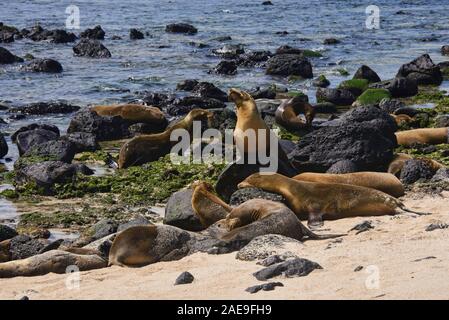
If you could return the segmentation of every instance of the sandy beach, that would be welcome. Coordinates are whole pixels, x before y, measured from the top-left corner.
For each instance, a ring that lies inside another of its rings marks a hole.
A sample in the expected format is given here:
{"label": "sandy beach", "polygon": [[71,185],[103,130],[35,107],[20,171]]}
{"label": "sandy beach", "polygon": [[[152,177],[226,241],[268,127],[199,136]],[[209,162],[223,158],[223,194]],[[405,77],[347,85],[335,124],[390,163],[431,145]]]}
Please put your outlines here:
{"label": "sandy beach", "polygon": [[[25,295],[33,299],[300,299],[449,299],[449,281],[445,281],[449,268],[448,240],[449,229],[438,229],[427,233],[424,228],[433,223],[449,223],[448,212],[448,192],[444,192],[439,198],[414,194],[405,198],[405,202],[410,208],[432,212],[430,216],[414,217],[406,215],[347,219],[325,223],[325,232],[345,232],[364,220],[372,220],[374,228],[357,235],[354,230],[340,240],[307,241],[302,244],[289,244],[288,250],[299,256],[319,263],[324,269],[314,271],[306,277],[292,278],[279,277],[271,280],[283,282],[284,287],[278,287],[273,291],[260,291],[255,294],[245,293],[245,288],[262,283],[251,275],[262,267],[255,262],[242,261],[235,258],[236,254],[212,255],[198,253],[173,262],[162,262],[137,269],[126,269],[114,267],[80,273],[79,288],[68,289],[66,285],[67,275],[50,274],[42,277],[1,279],[0,299],[19,299]],[[174,286],[175,279],[182,271],[188,271],[196,277],[192,284]],[[359,271],[353,271],[360,266],[364,268]]]}

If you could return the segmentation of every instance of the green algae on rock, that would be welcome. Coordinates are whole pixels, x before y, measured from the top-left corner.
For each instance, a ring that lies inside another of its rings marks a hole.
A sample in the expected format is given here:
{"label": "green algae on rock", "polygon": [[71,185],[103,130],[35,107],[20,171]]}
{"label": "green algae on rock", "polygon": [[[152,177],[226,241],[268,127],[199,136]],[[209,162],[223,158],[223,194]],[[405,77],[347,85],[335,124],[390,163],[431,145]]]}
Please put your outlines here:
{"label": "green algae on rock", "polygon": [[357,106],[368,105],[378,104],[381,100],[387,98],[391,98],[391,95],[389,91],[385,89],[367,89],[363,94],[358,97],[355,103]]}

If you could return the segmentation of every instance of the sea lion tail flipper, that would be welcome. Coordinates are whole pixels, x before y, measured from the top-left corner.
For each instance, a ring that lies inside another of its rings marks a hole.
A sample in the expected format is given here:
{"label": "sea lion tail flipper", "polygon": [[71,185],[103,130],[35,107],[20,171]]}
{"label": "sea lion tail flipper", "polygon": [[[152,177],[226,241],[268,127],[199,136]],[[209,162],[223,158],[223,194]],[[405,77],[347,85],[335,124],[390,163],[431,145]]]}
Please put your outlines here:
{"label": "sea lion tail flipper", "polygon": [[107,153],[106,164],[107,165],[111,168],[116,169],[120,168],[119,167],[118,163],[116,162],[110,153]]}
{"label": "sea lion tail flipper", "polygon": [[431,215],[431,213],[425,212],[420,212],[411,210],[406,207],[404,206],[406,205],[402,205],[401,207],[400,205],[400,209],[406,212],[422,216],[425,215]]}
{"label": "sea lion tail flipper", "polygon": [[323,240],[336,238],[348,235],[346,234],[331,234],[319,235],[313,232],[307,228],[305,226],[301,225],[303,230],[302,230],[304,235],[308,237],[308,239],[319,240]]}

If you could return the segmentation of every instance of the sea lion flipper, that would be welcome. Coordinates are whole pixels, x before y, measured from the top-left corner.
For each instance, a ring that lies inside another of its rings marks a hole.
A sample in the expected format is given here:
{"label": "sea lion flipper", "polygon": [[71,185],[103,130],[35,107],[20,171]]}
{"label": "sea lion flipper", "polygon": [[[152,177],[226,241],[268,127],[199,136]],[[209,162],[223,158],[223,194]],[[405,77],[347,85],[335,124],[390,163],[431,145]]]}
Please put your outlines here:
{"label": "sea lion flipper", "polygon": [[312,229],[321,227],[324,225],[323,220],[323,214],[318,212],[309,213],[308,222],[308,227]]}

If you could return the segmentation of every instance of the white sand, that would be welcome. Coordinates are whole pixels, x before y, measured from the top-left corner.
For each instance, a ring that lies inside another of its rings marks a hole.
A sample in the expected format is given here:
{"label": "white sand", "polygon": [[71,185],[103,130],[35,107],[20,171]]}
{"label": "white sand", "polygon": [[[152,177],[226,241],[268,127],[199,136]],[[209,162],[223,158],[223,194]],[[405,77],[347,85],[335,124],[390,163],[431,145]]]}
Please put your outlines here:
{"label": "white sand", "polygon": [[[271,281],[282,281],[285,287],[278,287],[273,291],[250,294],[244,291],[247,287],[262,283],[253,277],[252,273],[262,268],[254,262],[246,262],[235,259],[235,253],[223,255],[194,254],[179,261],[158,263],[139,269],[129,269],[114,267],[80,273],[80,289],[67,289],[66,284],[66,275],[51,274],[39,277],[4,279],[0,280],[0,299],[18,299],[26,294],[31,299],[428,299],[449,299],[449,281],[447,276],[449,272],[449,229],[426,232],[424,228],[431,223],[440,222],[449,223],[449,192],[445,192],[444,197],[438,198],[417,196],[407,197],[405,201],[408,207],[419,210],[434,213],[430,216],[414,218],[409,216],[354,218],[330,222],[326,221],[325,226],[331,233],[346,232],[358,223],[368,219],[373,221],[375,229],[356,235],[353,231],[338,244],[334,240],[308,241],[294,248],[296,255],[318,262],[324,269],[314,271],[306,277],[294,278],[277,277]],[[194,283],[187,285],[173,286],[175,280],[182,271],[190,271],[195,277]],[[361,271],[353,272],[357,266],[364,266]],[[377,288],[375,278],[376,269],[379,275]],[[436,257],[417,261],[427,257]]]}

